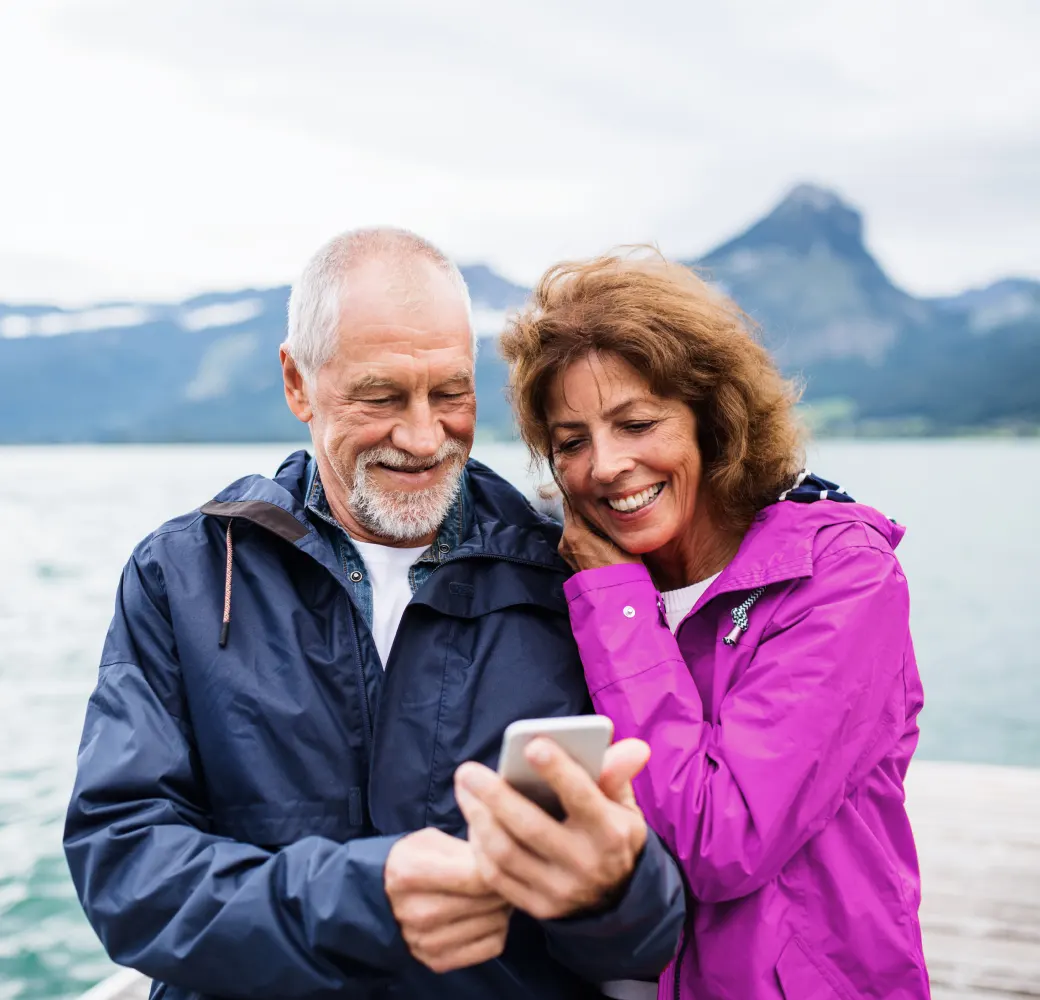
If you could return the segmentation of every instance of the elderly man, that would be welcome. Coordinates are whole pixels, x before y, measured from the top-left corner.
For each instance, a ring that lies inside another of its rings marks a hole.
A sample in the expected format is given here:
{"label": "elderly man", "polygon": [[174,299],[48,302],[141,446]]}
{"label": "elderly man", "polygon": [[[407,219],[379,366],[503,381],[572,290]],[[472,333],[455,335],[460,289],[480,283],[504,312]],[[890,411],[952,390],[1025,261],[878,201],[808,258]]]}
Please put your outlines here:
{"label": "elderly man", "polygon": [[[408,232],[382,229],[347,233],[319,250],[293,290],[281,359],[288,405],[310,427],[314,456],[291,454],[271,480],[257,475],[236,482],[198,510],[165,524],[138,546],[124,572],[84,732],[64,842],[74,881],[89,918],[112,957],[160,980],[157,996],[547,998],[595,995],[603,980],[654,979],[674,952],[684,912],[680,876],[633,802],[630,781],[645,762],[646,746],[630,741],[612,747],[598,786],[551,742],[530,754],[569,810],[566,822],[556,822],[492,774],[504,726],[518,718],[587,712],[589,702],[566,611],[557,529],[499,477],[468,457],[475,429],[474,340],[466,287],[457,269],[429,243]],[[471,836],[455,801],[455,781],[465,788]]]}

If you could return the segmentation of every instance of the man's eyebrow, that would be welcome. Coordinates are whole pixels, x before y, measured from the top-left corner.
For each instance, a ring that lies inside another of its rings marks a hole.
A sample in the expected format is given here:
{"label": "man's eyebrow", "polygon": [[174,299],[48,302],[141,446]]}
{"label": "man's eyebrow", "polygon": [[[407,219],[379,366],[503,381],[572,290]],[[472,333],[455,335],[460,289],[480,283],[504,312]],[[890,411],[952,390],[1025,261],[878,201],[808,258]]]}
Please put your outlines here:
{"label": "man's eyebrow", "polygon": [[389,391],[395,392],[400,390],[400,386],[391,379],[372,375],[366,375],[359,379],[350,386],[350,394],[355,395],[378,391],[384,392]]}
{"label": "man's eyebrow", "polygon": [[474,383],[473,373],[467,369],[461,369],[437,383],[437,388],[451,387],[449,386],[471,387]]}

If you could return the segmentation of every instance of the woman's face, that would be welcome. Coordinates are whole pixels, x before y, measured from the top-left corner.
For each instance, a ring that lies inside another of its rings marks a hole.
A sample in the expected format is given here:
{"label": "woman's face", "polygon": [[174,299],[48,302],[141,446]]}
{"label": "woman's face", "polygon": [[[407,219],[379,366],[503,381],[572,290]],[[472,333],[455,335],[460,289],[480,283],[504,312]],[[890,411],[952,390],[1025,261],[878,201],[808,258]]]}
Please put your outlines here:
{"label": "woman's face", "polygon": [[611,354],[592,354],[574,362],[555,379],[550,390],[547,410],[553,460],[558,478],[574,509],[607,535],[622,549],[637,556],[653,552],[689,533],[696,512],[702,472],[701,457],[696,441],[696,421],[692,411],[684,402],[655,395],[642,375],[621,357]]}

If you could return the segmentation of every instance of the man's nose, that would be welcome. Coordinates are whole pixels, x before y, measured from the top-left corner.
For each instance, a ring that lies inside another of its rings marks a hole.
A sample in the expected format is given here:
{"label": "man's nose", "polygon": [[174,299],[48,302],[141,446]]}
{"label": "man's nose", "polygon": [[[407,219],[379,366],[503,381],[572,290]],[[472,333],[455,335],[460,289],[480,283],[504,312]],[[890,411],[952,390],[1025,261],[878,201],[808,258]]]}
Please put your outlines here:
{"label": "man's nose", "polygon": [[593,440],[591,453],[592,463],[591,472],[594,480],[603,485],[608,485],[618,478],[622,474],[634,468],[634,461],[628,453],[614,441],[610,440],[599,441]]}
{"label": "man's nose", "polygon": [[391,443],[397,448],[419,458],[433,457],[446,439],[442,423],[432,411],[428,401],[424,398],[413,402],[395,425],[391,433]]}

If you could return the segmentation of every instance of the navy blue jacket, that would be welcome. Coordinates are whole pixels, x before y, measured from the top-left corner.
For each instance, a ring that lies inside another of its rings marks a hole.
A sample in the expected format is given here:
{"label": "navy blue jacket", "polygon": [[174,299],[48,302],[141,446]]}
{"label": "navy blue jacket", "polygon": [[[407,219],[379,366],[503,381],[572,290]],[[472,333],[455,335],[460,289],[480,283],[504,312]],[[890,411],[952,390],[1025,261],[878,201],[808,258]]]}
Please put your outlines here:
{"label": "navy blue jacket", "polygon": [[[90,699],[65,834],[66,855],[87,916],[113,959],[155,977],[162,996],[287,997],[562,998],[592,994],[588,981],[656,976],[675,950],[684,916],[681,876],[653,834],[621,901],[607,913],[542,923],[517,912],[501,959],[438,976],[410,957],[383,890],[383,868],[388,851],[400,836],[428,825],[465,835],[451,786],[456,765],[473,758],[494,767],[504,726],[519,718],[588,712],[589,702],[561,588],[568,571],[556,553],[559,530],[490,470],[471,460],[467,475],[474,514],[471,533],[416,593],[404,615],[375,706],[362,678],[357,635],[366,627],[332,546],[310,521],[302,505],[307,453],[289,456],[273,480],[256,476],[237,481],[199,510],[169,522],[139,544],[123,573],[96,689]],[[220,646],[229,520],[233,537],[232,621],[227,643]]]}

